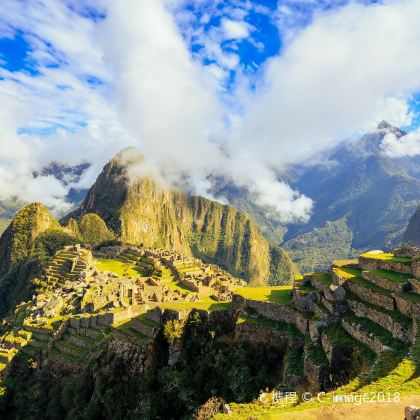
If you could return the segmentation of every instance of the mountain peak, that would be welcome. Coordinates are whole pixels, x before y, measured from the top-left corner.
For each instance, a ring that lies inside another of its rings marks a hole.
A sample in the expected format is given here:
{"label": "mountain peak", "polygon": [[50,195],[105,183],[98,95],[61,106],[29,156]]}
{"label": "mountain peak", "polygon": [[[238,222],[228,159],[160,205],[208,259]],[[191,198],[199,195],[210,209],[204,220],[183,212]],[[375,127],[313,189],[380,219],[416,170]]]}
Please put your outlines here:
{"label": "mountain peak", "polygon": [[386,121],[384,120],[383,120],[378,124],[377,129],[378,130],[383,132],[384,131],[387,133],[392,133],[398,137],[400,137],[406,135],[407,133],[399,128],[392,125]]}
{"label": "mountain peak", "polygon": [[383,120],[378,124],[377,129],[379,130],[386,129],[390,130],[394,128],[396,127],[394,127],[386,121],[384,120]]}

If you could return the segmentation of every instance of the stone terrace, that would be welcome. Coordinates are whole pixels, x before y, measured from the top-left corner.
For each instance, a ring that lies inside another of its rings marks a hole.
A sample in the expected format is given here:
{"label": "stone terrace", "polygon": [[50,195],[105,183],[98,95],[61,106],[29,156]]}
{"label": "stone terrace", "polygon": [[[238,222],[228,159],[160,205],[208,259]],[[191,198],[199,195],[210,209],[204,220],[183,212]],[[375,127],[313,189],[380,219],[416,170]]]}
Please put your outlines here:
{"label": "stone terrace", "polygon": [[[297,349],[289,344],[285,359],[286,370],[283,380],[286,385],[295,386],[306,383],[315,389],[330,390],[346,382],[355,374],[354,367],[358,365],[359,370],[371,367],[374,360],[385,352],[394,352],[396,359],[407,352],[410,346],[416,344],[416,324],[420,314],[419,273],[420,249],[406,248],[397,250],[392,255],[379,252],[362,254],[358,260],[341,261],[333,264],[330,272],[306,274],[301,280],[295,280],[292,302],[281,304],[274,302],[253,300],[234,294],[233,310],[237,317],[251,317],[253,325],[259,324],[266,328],[271,328],[270,324],[278,322],[296,329],[305,339],[304,345]],[[270,333],[262,336],[271,341]],[[253,340],[249,333],[247,339]]]}

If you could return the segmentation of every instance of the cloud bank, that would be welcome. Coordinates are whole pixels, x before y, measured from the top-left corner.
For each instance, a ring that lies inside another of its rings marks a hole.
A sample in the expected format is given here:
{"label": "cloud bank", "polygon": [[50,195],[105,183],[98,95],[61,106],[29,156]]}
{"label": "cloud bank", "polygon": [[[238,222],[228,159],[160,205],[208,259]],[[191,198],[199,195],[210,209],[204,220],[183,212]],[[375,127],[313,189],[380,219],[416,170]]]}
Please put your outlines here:
{"label": "cloud bank", "polygon": [[[278,175],[290,165],[308,159],[343,138],[374,127],[380,120],[387,119],[392,125],[407,125],[411,122],[410,102],[413,94],[420,89],[420,27],[415,19],[420,13],[420,3],[415,0],[391,1],[379,4],[352,3],[325,11],[319,10],[301,27],[283,18],[292,12],[285,1],[271,16],[283,40],[282,50],[249,75],[240,61],[239,42],[248,40],[259,49],[264,48],[253,39],[256,28],[248,22],[250,14],[257,13],[251,2],[235,1],[213,25],[209,24],[211,17],[204,12],[205,0],[195,1],[202,9],[200,28],[187,31],[193,18],[182,1],[142,0],[90,0],[81,6],[79,2],[50,0],[19,2],[5,0],[0,16],[0,36],[12,38],[22,32],[29,47],[26,59],[31,67],[13,71],[4,66],[0,67],[0,142],[0,174],[4,181],[0,187],[0,199],[15,196],[30,201],[39,199],[60,213],[69,209],[65,199],[68,187],[90,187],[103,164],[119,150],[127,146],[135,146],[143,153],[148,163],[170,184],[180,184],[188,179],[196,194],[209,195],[209,175],[222,175],[247,188],[257,197],[258,203],[275,210],[283,223],[304,222],[310,217],[312,201],[278,180]],[[66,187],[50,175],[33,178],[32,174],[52,160],[74,164],[85,160],[94,163],[80,180]],[[197,36],[205,47],[198,53],[190,45]],[[259,8],[258,13],[269,15],[269,10]]]}
{"label": "cloud bank", "polygon": [[420,131],[417,130],[409,133],[401,137],[397,137],[395,134],[391,133],[386,134],[383,140],[382,139],[381,147],[385,155],[386,155],[392,158],[411,157],[420,155]]}

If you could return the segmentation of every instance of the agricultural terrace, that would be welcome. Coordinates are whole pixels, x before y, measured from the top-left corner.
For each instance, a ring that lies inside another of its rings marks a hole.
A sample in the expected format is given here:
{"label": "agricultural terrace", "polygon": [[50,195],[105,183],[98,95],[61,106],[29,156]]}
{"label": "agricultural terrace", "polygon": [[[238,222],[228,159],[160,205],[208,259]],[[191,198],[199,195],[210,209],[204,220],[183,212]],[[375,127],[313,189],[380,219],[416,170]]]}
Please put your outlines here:
{"label": "agricultural terrace", "polygon": [[285,286],[263,287],[247,287],[241,288],[235,291],[235,293],[245,298],[254,300],[265,301],[271,302],[279,304],[284,304],[288,303],[292,301],[292,296],[291,292],[293,287],[290,285]]}
{"label": "agricultural terrace", "polygon": [[360,255],[360,257],[364,258],[373,259],[383,260],[387,260],[400,263],[410,263],[414,260],[410,257],[403,257],[395,256],[394,254],[390,253],[365,253]]}

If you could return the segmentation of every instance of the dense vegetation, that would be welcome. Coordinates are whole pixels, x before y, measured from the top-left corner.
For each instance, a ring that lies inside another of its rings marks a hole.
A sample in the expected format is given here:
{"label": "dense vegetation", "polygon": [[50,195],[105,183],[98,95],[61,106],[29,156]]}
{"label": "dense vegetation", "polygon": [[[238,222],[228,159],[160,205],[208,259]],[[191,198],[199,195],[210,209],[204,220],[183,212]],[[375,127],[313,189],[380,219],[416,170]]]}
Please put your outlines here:
{"label": "dense vegetation", "polygon": [[345,218],[332,222],[327,222],[322,228],[316,228],[312,231],[301,235],[285,243],[285,248],[290,254],[293,261],[303,273],[308,272],[324,270],[330,266],[332,260],[342,259],[350,257],[354,253],[351,248],[353,235],[352,231],[348,227]]}
{"label": "dense vegetation", "polygon": [[80,218],[80,220],[70,219],[67,227],[79,241],[84,243],[91,244],[98,244],[107,241],[111,241],[115,239],[115,235],[110,231],[101,217],[96,214],[92,213],[87,213]]}
{"label": "dense vegetation", "polygon": [[228,327],[220,323],[211,328],[196,312],[189,320],[182,337],[183,347],[178,362],[171,366],[167,366],[168,343],[164,337],[160,337],[156,364],[144,374],[131,375],[123,360],[111,353],[104,352],[97,358],[91,361],[80,375],[59,379],[35,377],[29,364],[21,362],[4,382],[6,390],[0,401],[0,418],[94,419],[103,418],[123,419],[128,418],[161,419],[191,418],[198,408],[210,398],[216,395],[227,401],[246,402],[258,396],[260,389],[274,385],[278,379],[272,366],[279,366],[279,353],[263,346],[253,346],[236,342],[230,338]]}

